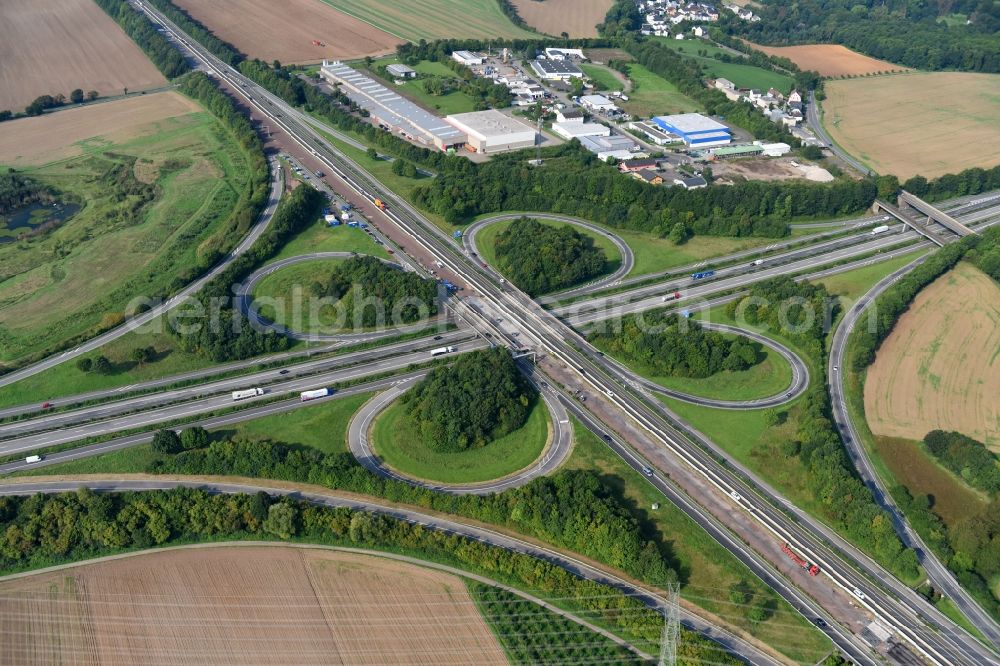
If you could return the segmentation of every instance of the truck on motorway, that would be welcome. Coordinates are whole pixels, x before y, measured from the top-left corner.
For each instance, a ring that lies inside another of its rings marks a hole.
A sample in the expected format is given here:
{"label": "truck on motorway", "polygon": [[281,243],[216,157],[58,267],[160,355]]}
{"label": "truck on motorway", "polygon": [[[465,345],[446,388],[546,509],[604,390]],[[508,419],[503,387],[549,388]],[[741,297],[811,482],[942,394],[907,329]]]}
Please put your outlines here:
{"label": "truck on motorway", "polygon": [[457,348],[453,346],[447,346],[443,347],[437,348],[431,350],[431,356],[434,357],[457,351]]}
{"label": "truck on motorway", "polygon": [[331,395],[332,391],[328,388],[321,388],[323,389],[308,390],[300,393],[300,401],[304,402]]}
{"label": "truck on motorway", "polygon": [[31,464],[39,462],[43,460],[43,457],[40,455],[30,455],[25,458],[25,463]]}
{"label": "truck on motorway", "polygon": [[382,210],[386,210],[386,206],[384,202],[380,199],[376,198],[375,200],[374,198],[374,203],[378,208]]}
{"label": "truck on motorway", "polygon": [[662,302],[679,299],[681,297],[681,293],[679,291],[672,294],[664,295],[662,298]]}
{"label": "truck on motorway", "polygon": [[252,389],[241,390],[232,392],[232,397],[233,401],[237,401],[259,396],[264,395],[264,390],[261,388],[250,388]]}
{"label": "truck on motorway", "polygon": [[794,562],[799,566],[807,571],[812,576],[817,576],[820,572],[820,568],[814,564],[810,564],[805,560],[799,556],[793,551],[788,543],[784,543],[781,550]]}
{"label": "truck on motorway", "polygon": [[713,276],[716,272],[713,270],[707,270],[709,271],[698,272],[691,275],[691,278],[695,280],[707,278]]}
{"label": "truck on motorway", "polygon": [[880,234],[885,232],[889,230],[889,225],[881,225],[874,228],[870,233],[872,236]]}

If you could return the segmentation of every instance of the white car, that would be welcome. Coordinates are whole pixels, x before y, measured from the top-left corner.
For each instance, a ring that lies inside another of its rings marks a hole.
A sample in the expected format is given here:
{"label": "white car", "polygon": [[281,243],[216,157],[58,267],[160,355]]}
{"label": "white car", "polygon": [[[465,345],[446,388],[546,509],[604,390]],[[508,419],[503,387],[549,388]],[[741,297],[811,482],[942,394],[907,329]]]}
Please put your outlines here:
{"label": "white car", "polygon": [[853,588],[852,593],[857,599],[862,600],[862,601],[866,599],[866,597],[865,593],[858,588]]}
{"label": "white car", "polygon": [[742,497],[738,492],[734,491],[730,491],[729,494],[732,499],[738,502],[742,500]]}
{"label": "white car", "polygon": [[643,473],[648,477],[652,477],[653,475],[653,471],[651,468],[647,467],[643,467]]}

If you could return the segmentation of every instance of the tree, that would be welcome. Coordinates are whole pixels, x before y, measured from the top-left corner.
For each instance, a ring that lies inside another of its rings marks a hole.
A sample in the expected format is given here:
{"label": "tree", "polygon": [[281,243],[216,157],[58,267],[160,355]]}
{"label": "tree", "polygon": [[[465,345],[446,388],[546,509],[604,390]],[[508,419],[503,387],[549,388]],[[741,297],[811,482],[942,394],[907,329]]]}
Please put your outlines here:
{"label": "tree", "polygon": [[683,222],[677,222],[672,228],[667,238],[676,245],[681,245],[687,242],[692,235],[690,230]]}
{"label": "tree", "polygon": [[366,152],[367,156],[371,159],[374,160],[378,159],[379,155],[377,150],[373,147],[369,147]]}
{"label": "tree", "polygon": [[268,514],[261,527],[267,532],[275,535],[283,539],[287,539],[294,535],[296,531],[295,521],[296,517],[296,510],[292,505],[286,502],[280,502],[271,505],[268,509]]}
{"label": "tree", "polygon": [[180,444],[182,449],[187,450],[202,448],[206,447],[211,441],[211,434],[201,426],[193,426],[182,431],[180,435]]}
{"label": "tree", "polygon": [[782,414],[775,408],[768,408],[763,413],[765,423],[769,426],[775,426],[782,422]]}
{"label": "tree", "polygon": [[73,90],[70,94],[70,101],[75,104],[83,103],[84,99],[84,91],[79,88]]}
{"label": "tree", "polygon": [[92,359],[85,357],[81,357],[76,361],[76,365],[79,370],[83,372],[88,372],[92,369],[93,365]]}
{"label": "tree", "polygon": [[156,352],[155,347],[150,346],[133,349],[130,354],[130,358],[140,366],[152,361],[156,358]]}
{"label": "tree", "polygon": [[174,430],[164,429],[156,432],[151,443],[152,448],[155,452],[163,454],[174,454],[180,452],[182,449],[181,439]]}
{"label": "tree", "polygon": [[99,94],[96,90],[91,90],[87,92],[87,100],[90,101],[96,100],[98,98]]}
{"label": "tree", "polygon": [[108,358],[103,355],[99,355],[93,362],[93,368],[96,373],[103,375],[108,375],[114,373],[114,367]]}
{"label": "tree", "polygon": [[879,176],[876,180],[878,196],[880,199],[893,201],[898,194],[900,189],[900,184],[898,178],[892,175]]}

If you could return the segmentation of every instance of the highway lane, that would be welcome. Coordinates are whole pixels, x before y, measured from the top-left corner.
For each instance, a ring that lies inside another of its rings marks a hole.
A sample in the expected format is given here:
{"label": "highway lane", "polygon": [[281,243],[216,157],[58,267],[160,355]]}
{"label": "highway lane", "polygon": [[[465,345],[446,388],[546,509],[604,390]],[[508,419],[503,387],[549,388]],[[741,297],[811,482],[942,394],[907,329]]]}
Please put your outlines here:
{"label": "highway lane", "polygon": [[848,409],[844,378],[847,347],[851,334],[858,323],[865,320],[865,315],[872,303],[901,278],[923,263],[926,257],[921,257],[891,274],[873,286],[846,314],[834,334],[828,366],[830,381],[829,387],[835,422],[848,453],[860,477],[872,492],[881,506],[892,515],[896,529],[907,546],[915,551],[922,565],[930,574],[941,592],[957,606],[994,645],[1000,645],[1000,626],[959,583],[954,576],[912,527],[893,499],[888,489],[870,459]]}
{"label": "highway lane", "polygon": [[[222,394],[188,402],[160,407],[140,412],[77,425],[71,425],[52,431],[41,432],[3,440],[0,444],[0,455],[14,455],[89,438],[103,436],[139,428],[153,427],[157,424],[233,407],[234,402],[230,394]],[[294,378],[271,384],[265,394],[240,401],[241,406],[270,399],[278,395],[289,394],[326,387],[332,384],[354,380],[380,373],[401,370],[412,364],[428,362],[430,358],[426,351],[418,351],[380,360],[371,361],[360,366],[323,372],[303,378]],[[465,351],[487,347],[489,343],[480,339],[455,344],[458,350]]]}
{"label": "highway lane", "polygon": [[[252,494],[263,492],[274,497],[287,497],[330,508],[343,508],[385,516],[449,534],[454,534],[553,564],[577,576],[618,590],[659,611],[667,601],[657,590],[634,583],[609,571],[584,562],[567,554],[478,525],[464,522],[460,518],[446,517],[356,496],[345,496],[332,491],[320,491],[314,486],[299,488],[292,485],[281,485],[250,479],[238,482],[209,481],[182,477],[166,477],[155,479],[131,479],[108,476],[101,479],[70,480],[28,479],[11,480],[0,484],[0,496],[68,493],[85,487],[97,492],[135,492],[191,488],[217,494]],[[739,637],[706,621],[682,607],[680,611],[682,621],[687,627],[704,635],[751,664],[772,666],[780,662]]]}
{"label": "highway lane", "polygon": [[255,373],[126,398],[71,410],[47,413],[43,417],[0,424],[0,442],[9,438],[139,411],[171,403],[191,401],[195,399],[255,387],[268,388],[274,384],[292,379],[314,376],[321,372],[383,360],[406,353],[467,341],[476,336],[469,330],[458,330],[438,336],[414,339],[372,349],[362,350],[326,358],[316,359],[295,365],[264,370]]}
{"label": "highway lane", "polygon": [[[540,302],[545,302],[549,299],[566,298],[595,291],[618,282],[632,271],[634,264],[634,254],[630,246],[619,236],[600,225],[575,217],[558,214],[533,212],[535,213],[504,213],[481,219],[468,226],[463,232],[463,244],[467,252],[478,257],[479,249],[476,243],[476,234],[485,227],[495,223],[527,217],[548,221],[559,222],[580,227],[610,240],[616,247],[621,257],[621,265],[613,273],[603,276],[585,284],[574,287],[543,298]],[[491,268],[499,277],[503,277],[497,270]]]}
{"label": "highway lane", "polygon": [[[589,345],[520,292],[498,288],[486,274],[456,251],[450,240],[406,202],[387,192],[373,176],[308,132],[271,115],[271,119],[357,192],[370,200],[377,196],[390,204],[379,220],[400,228],[421,248],[439,257],[456,279],[489,299],[493,310],[517,323],[528,345],[537,345],[539,351],[552,356],[554,362],[565,364],[571,381],[583,381],[602,393],[606,392],[615,408],[635,419],[650,436],[658,439],[696,472],[723,491],[739,482],[719,463],[697,459],[697,453],[671,437],[664,436],[656,417],[632,395],[618,396],[612,390],[616,385],[604,376],[593,377],[586,367],[593,367],[593,362],[577,346],[590,353]],[[872,593],[861,602],[919,651],[939,663],[977,663],[982,652],[976,653],[976,646],[957,644],[925,629],[926,618],[914,616],[892,596],[879,592]],[[803,548],[801,532],[793,534],[784,514],[768,510],[757,512],[759,522],[797,548]],[[842,589],[849,591],[857,572],[853,565],[831,570],[824,560],[825,572]],[[491,319],[483,317],[481,325],[496,330],[500,339],[512,346],[521,346],[505,331],[494,327]],[[812,539],[807,554],[815,560],[815,551],[826,552],[826,544]],[[208,63],[214,58],[199,47],[191,47]],[[809,525],[809,535],[820,532],[815,525]],[[732,515],[731,509],[723,514],[727,518]]]}
{"label": "highway lane", "polygon": [[573,442],[573,430],[564,407],[556,392],[540,380],[532,378],[548,411],[552,434],[539,458],[527,467],[503,478],[476,483],[462,484],[451,484],[427,482],[408,476],[385,465],[379,458],[373,448],[370,438],[371,427],[378,415],[416,383],[417,379],[401,382],[374,397],[353,416],[348,429],[348,444],[351,452],[361,465],[373,473],[386,478],[390,478],[437,491],[452,494],[473,494],[482,495],[500,492],[523,485],[538,477],[552,473],[561,466],[572,452]]}
{"label": "highway lane", "polygon": [[221,273],[236,259],[240,256],[261,236],[268,226],[283,193],[284,183],[282,170],[273,158],[269,160],[271,175],[271,184],[268,202],[247,234],[223,260],[205,274],[178,292],[166,301],[132,317],[125,323],[87,341],[72,350],[54,355],[16,371],[0,376],[0,388],[4,387],[92,351],[116,339],[147,324],[176,306],[198,291],[208,282]]}

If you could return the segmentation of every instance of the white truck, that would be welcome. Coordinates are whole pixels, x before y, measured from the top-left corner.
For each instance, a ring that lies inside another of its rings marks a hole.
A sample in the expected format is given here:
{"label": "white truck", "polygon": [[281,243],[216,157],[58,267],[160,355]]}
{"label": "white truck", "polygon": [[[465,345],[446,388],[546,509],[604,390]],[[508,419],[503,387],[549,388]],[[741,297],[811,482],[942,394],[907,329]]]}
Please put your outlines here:
{"label": "white truck", "polygon": [[31,464],[32,463],[36,463],[42,461],[43,457],[40,455],[30,455],[25,458],[25,463]]}
{"label": "white truck", "polygon": [[238,401],[259,396],[264,395],[264,390],[261,388],[250,388],[252,389],[241,390],[232,392],[232,397],[233,401]]}
{"label": "white truck", "polygon": [[889,225],[881,225],[874,228],[870,233],[872,236],[880,234],[885,232],[889,230]]}
{"label": "white truck", "polygon": [[300,393],[300,398],[301,402],[304,402],[331,395],[332,391],[328,388],[321,388],[323,389],[308,390]]}
{"label": "white truck", "polygon": [[444,347],[436,348],[431,350],[431,356],[434,357],[450,353],[457,351],[457,348],[453,346],[446,346]]}

